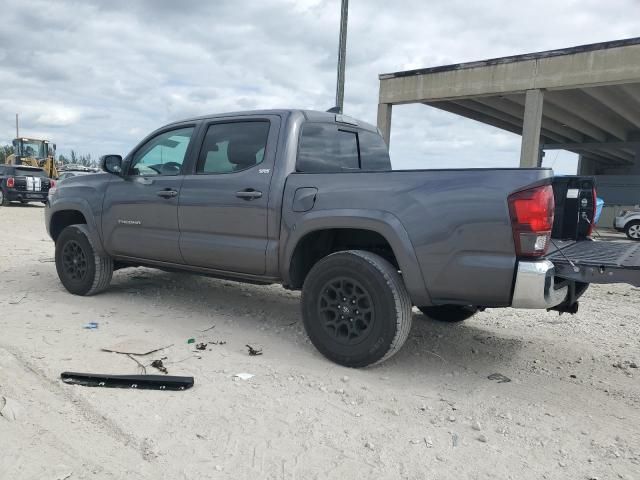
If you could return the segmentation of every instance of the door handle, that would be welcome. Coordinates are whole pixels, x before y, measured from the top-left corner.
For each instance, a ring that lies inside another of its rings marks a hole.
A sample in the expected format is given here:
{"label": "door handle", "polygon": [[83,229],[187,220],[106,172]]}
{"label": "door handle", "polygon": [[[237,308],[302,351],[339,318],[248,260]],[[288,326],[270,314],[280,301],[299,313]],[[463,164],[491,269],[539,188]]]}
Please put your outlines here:
{"label": "door handle", "polygon": [[157,195],[164,198],[168,199],[176,197],[179,193],[175,190],[170,189],[166,189],[157,192]]}
{"label": "door handle", "polygon": [[236,197],[241,198],[247,200],[251,200],[259,198],[263,197],[262,196],[262,192],[254,190],[255,189],[247,189],[245,190],[236,192]]}

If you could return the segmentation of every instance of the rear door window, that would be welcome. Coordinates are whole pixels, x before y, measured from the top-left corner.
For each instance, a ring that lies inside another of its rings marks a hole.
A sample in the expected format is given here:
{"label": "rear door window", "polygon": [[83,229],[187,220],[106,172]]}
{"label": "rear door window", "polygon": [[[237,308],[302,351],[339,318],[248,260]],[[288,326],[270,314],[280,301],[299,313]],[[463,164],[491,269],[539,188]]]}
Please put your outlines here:
{"label": "rear door window", "polygon": [[297,164],[297,170],[301,172],[317,173],[322,172],[341,172],[359,169],[358,141],[356,132],[340,128],[336,125],[307,123],[303,126],[300,141]]}
{"label": "rear door window", "polygon": [[18,176],[23,176],[42,177],[46,177],[46,173],[42,170],[23,168],[17,167],[15,170],[15,175]]}
{"label": "rear door window", "polygon": [[245,170],[260,164],[264,159],[270,127],[270,121],[243,121],[241,122],[234,122],[213,124],[208,128],[198,160],[197,173],[212,174],[230,173]]}

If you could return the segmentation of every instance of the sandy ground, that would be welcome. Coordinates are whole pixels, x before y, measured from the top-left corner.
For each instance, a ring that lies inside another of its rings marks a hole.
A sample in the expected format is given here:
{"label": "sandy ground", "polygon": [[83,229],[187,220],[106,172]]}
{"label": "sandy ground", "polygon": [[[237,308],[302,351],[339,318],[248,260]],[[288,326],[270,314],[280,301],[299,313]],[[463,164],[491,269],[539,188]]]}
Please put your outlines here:
{"label": "sandy ground", "polygon": [[[415,312],[412,333],[402,352],[381,366],[354,371],[330,363],[317,353],[304,334],[299,315],[299,295],[276,286],[264,287],[145,269],[117,271],[110,291],[92,298],[73,297],[64,290],[56,277],[52,243],[45,233],[42,206],[13,206],[0,210],[0,479],[311,479],[394,478],[419,479],[558,479],[640,479],[640,370],[632,367],[640,362],[640,290],[626,286],[591,287],[577,315],[490,309],[459,325],[439,324]],[[125,356],[100,350],[125,339],[173,347],[138,359],[145,364],[164,356],[170,374],[195,376],[195,388],[182,392],[104,389],[65,385],[58,378],[62,371],[137,373],[137,365]],[[227,342],[198,353],[186,340]],[[248,356],[246,343],[263,345],[263,356]],[[240,371],[256,375],[248,381],[232,377]],[[498,373],[512,380],[502,383],[487,376]],[[100,323],[97,330],[82,329],[90,320]]]}

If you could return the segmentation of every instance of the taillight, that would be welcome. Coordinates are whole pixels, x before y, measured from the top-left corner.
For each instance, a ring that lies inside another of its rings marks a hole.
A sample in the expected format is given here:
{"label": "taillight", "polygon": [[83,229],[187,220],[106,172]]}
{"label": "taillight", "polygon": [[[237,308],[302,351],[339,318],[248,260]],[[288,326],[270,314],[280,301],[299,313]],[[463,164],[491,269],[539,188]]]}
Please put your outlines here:
{"label": "taillight", "polygon": [[56,182],[52,179],[49,180],[50,186],[50,188],[54,188],[56,184]]}
{"label": "taillight", "polygon": [[10,188],[14,188],[15,184],[15,179],[12,177],[8,177],[6,183],[7,187]]}
{"label": "taillight", "polygon": [[554,218],[554,211],[555,205],[552,185],[546,185],[517,192],[509,196],[508,201],[516,252],[517,256],[534,257],[542,256],[547,252],[550,241]]}

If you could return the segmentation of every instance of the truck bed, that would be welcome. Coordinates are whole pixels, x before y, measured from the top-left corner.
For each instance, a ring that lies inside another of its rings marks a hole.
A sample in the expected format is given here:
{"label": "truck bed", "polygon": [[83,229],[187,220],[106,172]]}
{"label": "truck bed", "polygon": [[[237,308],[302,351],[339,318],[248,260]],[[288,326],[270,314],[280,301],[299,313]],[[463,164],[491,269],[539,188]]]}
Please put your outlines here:
{"label": "truck bed", "polygon": [[[406,243],[390,244],[399,258],[408,251],[412,258],[398,259],[412,297],[416,305],[463,303],[495,307],[511,305],[514,275],[517,263],[507,197],[514,192],[550,179],[553,171],[546,169],[513,169],[422,170],[349,173],[296,173],[288,176],[284,196],[284,226],[306,226],[291,232],[299,236],[306,234],[305,228],[322,228],[325,223],[336,226],[336,218],[343,218],[343,228],[365,228],[380,232],[386,238],[406,238]],[[294,204],[297,195],[311,190],[315,193],[308,206]],[[427,299],[411,289],[418,284],[425,285],[431,298]],[[395,225],[395,234],[375,225]]]}
{"label": "truck bed", "polygon": [[626,241],[613,242],[595,241],[556,241],[546,258],[553,262],[556,268],[556,276],[585,283],[627,283],[640,287],[640,243],[634,243]]}

